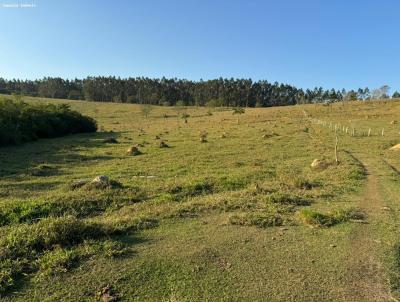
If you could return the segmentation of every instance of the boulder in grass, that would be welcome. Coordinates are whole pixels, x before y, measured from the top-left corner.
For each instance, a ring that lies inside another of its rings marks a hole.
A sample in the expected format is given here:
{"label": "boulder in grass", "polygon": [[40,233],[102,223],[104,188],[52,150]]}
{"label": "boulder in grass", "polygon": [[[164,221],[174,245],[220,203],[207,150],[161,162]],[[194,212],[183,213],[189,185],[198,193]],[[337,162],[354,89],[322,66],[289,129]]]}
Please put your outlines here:
{"label": "boulder in grass", "polygon": [[138,147],[133,146],[131,147],[127,150],[127,153],[130,155],[132,155],[134,156],[142,154],[140,150],[139,151]]}
{"label": "boulder in grass", "polygon": [[122,188],[122,184],[117,181],[113,180],[111,180],[108,176],[104,175],[101,175],[96,177],[89,183],[88,183],[86,187],[89,189],[103,189],[112,188],[110,189],[118,188]]}
{"label": "boulder in grass", "polygon": [[328,163],[324,160],[316,159],[311,163],[311,168],[315,170],[322,170],[328,167]]}
{"label": "boulder in grass", "polygon": [[102,183],[108,183],[109,181],[109,177],[105,175],[101,175],[96,177],[92,180],[92,184],[93,182]]}
{"label": "boulder in grass", "polygon": [[398,144],[393,146],[388,150],[391,150],[400,151],[400,144]]}
{"label": "boulder in grass", "polygon": [[104,175],[102,175],[95,177],[93,180],[88,183],[86,187],[89,189],[104,189],[108,187],[110,183],[110,180],[108,176]]}
{"label": "boulder in grass", "polygon": [[389,123],[393,125],[397,124],[397,121],[396,120],[393,120]]}

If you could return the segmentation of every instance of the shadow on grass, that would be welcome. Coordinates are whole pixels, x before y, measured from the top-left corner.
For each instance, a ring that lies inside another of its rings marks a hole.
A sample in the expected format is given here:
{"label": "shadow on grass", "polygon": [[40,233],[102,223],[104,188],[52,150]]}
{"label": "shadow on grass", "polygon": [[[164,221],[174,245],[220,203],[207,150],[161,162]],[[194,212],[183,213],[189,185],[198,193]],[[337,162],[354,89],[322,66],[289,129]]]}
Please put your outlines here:
{"label": "shadow on grass", "polygon": [[36,191],[40,191],[49,190],[56,187],[60,185],[62,183],[59,181],[47,181],[45,182],[39,182],[41,183],[33,182],[28,182],[20,183],[22,182],[12,183],[1,183],[0,186],[0,197],[8,197],[10,192],[14,190],[20,190],[29,192]]}
{"label": "shadow on grass", "polygon": [[43,139],[33,142],[26,143],[19,146],[11,146],[0,148],[0,177],[16,176],[28,174],[33,169],[42,164],[47,164],[54,165],[66,163],[80,165],[86,162],[101,160],[107,160],[112,159],[112,156],[104,155],[89,155],[79,154],[82,151],[108,146],[103,140],[107,138],[117,138],[120,133],[112,132],[97,132],[95,133],[87,133],[70,135],[58,138]]}

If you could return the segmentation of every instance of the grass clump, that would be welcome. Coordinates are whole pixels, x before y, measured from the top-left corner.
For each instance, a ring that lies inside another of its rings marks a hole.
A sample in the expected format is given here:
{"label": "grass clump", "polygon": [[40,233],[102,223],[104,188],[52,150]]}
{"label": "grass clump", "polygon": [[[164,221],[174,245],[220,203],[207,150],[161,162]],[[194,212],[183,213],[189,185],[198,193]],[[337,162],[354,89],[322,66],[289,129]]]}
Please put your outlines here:
{"label": "grass clump", "polygon": [[56,175],[58,171],[58,168],[52,165],[42,164],[39,165],[29,170],[29,175],[34,176],[41,176],[41,177],[45,176],[49,176]]}
{"label": "grass clump", "polygon": [[310,201],[304,199],[300,197],[286,194],[284,193],[279,192],[275,192],[270,194],[267,196],[267,201],[271,203],[277,204],[290,205],[303,206],[310,205]]}
{"label": "grass clump", "polygon": [[351,170],[349,173],[348,177],[349,179],[358,181],[365,180],[367,176],[366,172],[362,167],[358,167],[356,168]]}
{"label": "grass clump", "polygon": [[203,180],[205,181],[199,181],[182,186],[183,185],[177,185],[172,187],[166,190],[170,195],[171,193],[171,199],[177,201],[179,201],[186,198],[209,194],[213,193],[214,189],[214,183],[211,182],[207,180]]}
{"label": "grass clump", "polygon": [[67,215],[71,215],[78,218],[82,218],[97,215],[109,210],[115,210],[127,205],[133,204],[141,201],[146,198],[143,191],[138,188],[133,187],[117,190],[95,190],[78,192],[73,195],[61,196],[56,199],[47,201],[37,200],[13,201],[0,204],[0,226],[13,225],[24,223],[31,224],[48,217],[59,217]]}
{"label": "grass clump", "polygon": [[121,242],[113,240],[106,240],[101,243],[101,250],[105,256],[113,258],[122,256],[127,255],[130,251],[126,246],[126,245]]}
{"label": "grass clump", "polygon": [[358,209],[354,208],[349,208],[351,209],[338,209],[333,211],[332,214],[335,218],[337,222],[337,223],[348,222],[346,221],[357,220],[362,220],[366,218],[365,215],[365,213]]}
{"label": "grass clump", "polygon": [[113,191],[109,190],[87,191],[88,194],[82,195],[78,194],[77,196],[69,197],[68,196],[60,198],[55,201],[54,211],[50,212],[52,216],[61,216],[64,214],[72,215],[81,218],[96,215],[106,211],[118,209],[124,206],[136,203],[141,201],[145,198],[143,194],[140,190],[129,188],[130,189],[117,190]]}
{"label": "grass clump", "polygon": [[399,242],[395,244],[393,252],[393,261],[391,267],[392,267],[392,271],[390,276],[391,288],[393,290],[399,291],[400,287],[400,280],[398,276],[399,276],[400,272],[400,244]]}
{"label": "grass clump", "polygon": [[37,264],[39,271],[39,277],[46,277],[56,275],[54,274],[64,273],[77,266],[79,261],[80,255],[76,250],[72,249],[65,249],[57,248],[50,251],[45,252],[43,256],[38,259]]}
{"label": "grass clump", "polygon": [[104,234],[108,236],[111,235],[122,235],[129,231],[137,231],[141,230],[148,229],[158,226],[158,220],[153,217],[143,216],[133,217],[131,215],[124,217],[115,217],[111,216],[109,219],[104,221],[102,225],[102,230]]}
{"label": "grass clump", "polygon": [[45,260],[38,266],[42,265],[45,271],[52,268],[66,266],[71,260],[72,254],[65,254],[60,261],[60,255],[47,255],[45,254],[57,247],[68,247],[83,241],[86,238],[105,236],[105,232],[97,225],[83,222],[73,217],[63,217],[61,218],[47,218],[33,225],[21,225],[11,228],[0,240],[0,273],[1,279],[0,293],[5,291],[10,287],[14,285],[15,280],[19,278],[21,274],[28,273],[37,270],[38,259],[44,254]]}
{"label": "grass clump", "polygon": [[105,235],[105,231],[99,225],[83,221],[71,216],[54,218],[46,218],[33,225],[20,225],[10,230],[4,237],[0,239],[0,259],[15,259],[19,257],[25,257],[30,258],[46,250],[52,249],[55,245],[64,246],[71,246],[82,241],[87,238],[97,238]]}
{"label": "grass clump", "polygon": [[281,216],[275,213],[270,213],[254,213],[236,214],[229,217],[229,223],[233,225],[250,226],[256,226],[262,228],[277,226],[281,226],[283,224],[283,220]]}
{"label": "grass clump", "polygon": [[305,224],[313,226],[324,226],[328,227],[333,225],[337,223],[336,222],[333,216],[328,214],[324,214],[319,212],[307,209],[303,209],[300,213],[302,219]]}
{"label": "grass clump", "polygon": [[15,285],[17,280],[18,276],[28,269],[29,269],[29,262],[25,259],[16,259],[14,260],[6,259],[0,261],[0,295],[10,288]]}
{"label": "grass clump", "polygon": [[[33,225],[26,224],[10,227],[0,240],[0,294],[5,292],[14,285],[16,280],[23,274],[28,274],[39,270],[39,276],[49,276],[60,272],[64,272],[76,265],[81,257],[87,256],[90,252],[81,252],[74,246],[90,241],[97,240],[114,235],[122,234],[131,231],[152,227],[158,223],[154,219],[139,217],[138,218],[116,219],[99,223],[80,220],[72,216],[66,216],[55,218],[46,218]],[[101,243],[101,250],[105,255],[114,257],[124,254],[128,251],[121,243],[115,242],[107,242]]]}
{"label": "grass clump", "polygon": [[192,202],[182,203],[176,207],[175,207],[168,212],[164,217],[167,218],[192,218],[199,217],[200,215],[213,210],[221,209],[217,203],[206,203],[203,201],[194,201],[196,202]]}
{"label": "grass clump", "polygon": [[251,182],[251,178],[247,177],[225,177],[225,176],[219,179],[211,179],[199,180],[192,183],[186,184],[182,184],[168,185],[163,191],[163,193],[159,194],[158,199],[166,201],[180,201],[188,198],[193,197],[217,193],[218,192],[230,191],[234,191],[239,190],[244,188]]}
{"label": "grass clump", "polygon": [[305,224],[313,226],[322,227],[328,227],[333,226],[337,224],[347,222],[353,220],[361,220],[365,218],[364,213],[357,209],[342,209],[336,210],[326,214],[308,209],[303,209],[300,213],[302,219]]}
{"label": "grass clump", "polygon": [[232,191],[241,189],[246,187],[251,181],[252,180],[248,177],[232,177],[226,176],[220,178],[217,183],[218,188],[222,191]]}
{"label": "grass clump", "polygon": [[308,190],[312,189],[315,185],[310,181],[309,180],[302,177],[295,177],[292,182],[293,186],[296,188],[301,189]]}
{"label": "grass clump", "polygon": [[314,183],[307,177],[303,175],[302,176],[302,172],[298,167],[294,166],[285,166],[285,165],[279,167],[277,173],[277,177],[279,180],[282,187],[286,187],[305,190],[309,190],[315,187],[315,183]]}
{"label": "grass clump", "polygon": [[23,222],[31,223],[39,219],[39,218],[49,216],[55,209],[57,205],[54,204],[33,200],[20,203],[11,203],[7,204],[0,208],[0,226],[12,224],[25,223]]}
{"label": "grass clump", "polygon": [[82,245],[80,245],[76,248],[62,248],[58,246],[51,250],[46,251],[36,262],[38,273],[37,277],[50,277],[58,274],[67,272],[78,266],[80,261],[84,258],[86,258],[96,254],[102,254],[107,257],[114,258],[126,255],[130,252],[126,245],[121,242],[109,239],[103,241],[99,240],[90,240],[84,240]]}

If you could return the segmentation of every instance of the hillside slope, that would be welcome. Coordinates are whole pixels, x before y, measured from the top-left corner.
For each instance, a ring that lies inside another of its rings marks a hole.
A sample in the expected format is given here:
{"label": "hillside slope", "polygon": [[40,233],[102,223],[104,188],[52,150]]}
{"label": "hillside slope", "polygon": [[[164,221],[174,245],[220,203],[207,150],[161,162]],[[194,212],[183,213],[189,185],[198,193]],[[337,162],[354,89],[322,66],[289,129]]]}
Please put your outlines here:
{"label": "hillside slope", "polygon": [[[71,108],[96,119],[99,132],[44,140],[0,149],[0,218],[2,237],[0,242],[2,301],[88,301],[118,297],[123,301],[385,301],[398,299],[399,277],[399,194],[400,160],[399,153],[388,148],[400,142],[398,120],[400,109],[400,101],[341,103],[328,106],[310,105],[261,109],[246,109],[244,114],[234,115],[227,109],[154,107],[148,114],[139,105],[54,100],[29,98],[29,102],[68,102]],[[335,126],[337,131],[339,164],[335,163]],[[316,159],[322,160],[325,166],[314,170],[310,165]],[[100,174],[109,177],[105,184],[92,183]],[[140,154],[133,153],[131,147],[136,147]]]}

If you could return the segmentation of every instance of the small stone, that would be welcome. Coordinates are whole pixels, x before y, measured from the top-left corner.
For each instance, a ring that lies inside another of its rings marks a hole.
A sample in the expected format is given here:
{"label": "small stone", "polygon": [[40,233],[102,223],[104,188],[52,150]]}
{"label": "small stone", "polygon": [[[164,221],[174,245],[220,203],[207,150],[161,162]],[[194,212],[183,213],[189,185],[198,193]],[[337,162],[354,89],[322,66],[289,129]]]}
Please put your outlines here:
{"label": "small stone", "polygon": [[397,145],[392,146],[389,150],[400,150],[400,144],[395,144]]}
{"label": "small stone", "polygon": [[311,164],[311,168],[316,170],[320,170],[325,169],[328,165],[328,163],[327,162],[323,160],[315,159]]}
{"label": "small stone", "polygon": [[92,180],[92,182],[101,183],[108,183],[109,181],[109,177],[105,175],[101,175],[96,177]]}

